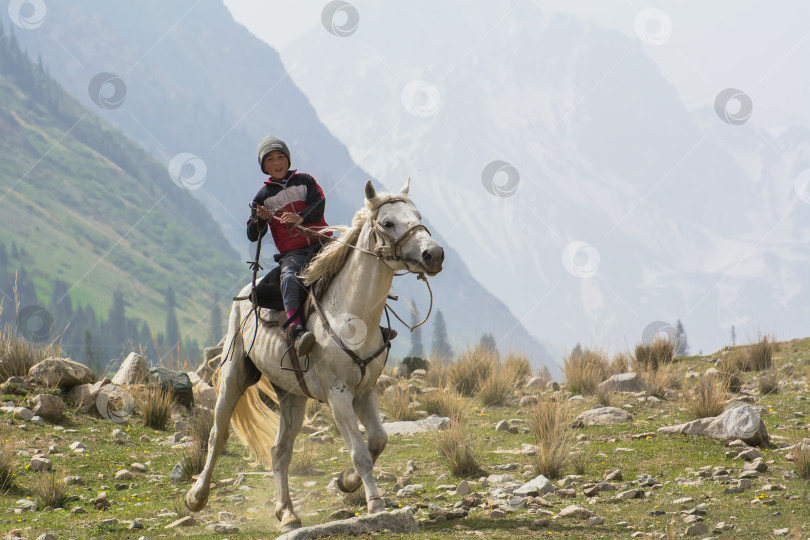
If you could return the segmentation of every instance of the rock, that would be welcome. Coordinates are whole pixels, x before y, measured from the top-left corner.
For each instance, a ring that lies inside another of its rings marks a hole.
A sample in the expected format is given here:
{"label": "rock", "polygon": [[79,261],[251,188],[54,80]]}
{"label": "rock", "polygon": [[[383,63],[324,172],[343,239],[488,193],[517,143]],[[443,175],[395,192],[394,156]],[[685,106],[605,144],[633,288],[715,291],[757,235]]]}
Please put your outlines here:
{"label": "rock", "polygon": [[13,410],[13,416],[22,420],[26,422],[31,420],[35,415],[33,411],[24,407],[14,407]]}
{"label": "rock", "polygon": [[87,450],[83,443],[79,441],[74,441],[76,442],[71,443],[69,447],[74,453],[83,453]]}
{"label": "rock", "polygon": [[171,483],[180,483],[184,481],[184,473],[182,463],[178,462],[174,467],[171,473],[169,478]]}
{"label": "rock", "polygon": [[420,529],[410,510],[404,508],[388,512],[382,512],[375,514],[367,514],[345,520],[301,528],[278,537],[276,540],[302,540],[340,535],[351,536],[378,531],[386,531],[392,533],[419,533]]}
{"label": "rock", "polygon": [[201,406],[213,409],[216,403],[217,397],[216,390],[210,385],[203,381],[202,381],[193,387],[194,402],[197,406]]}
{"label": "rock", "polygon": [[76,506],[71,509],[71,513],[74,514],[85,514],[88,512],[80,506]]}
{"label": "rock", "polygon": [[384,374],[382,374],[378,377],[376,385],[378,393],[382,393],[386,389],[391,386],[395,384],[396,380],[394,378]]}
{"label": "rock", "polygon": [[[408,378],[412,377],[414,372],[418,370],[422,370],[426,372],[429,368],[429,364],[427,360],[417,357],[408,356],[408,357],[403,358],[397,370],[397,373],[404,377]],[[422,374],[423,378],[424,374]]]}
{"label": "rock", "polygon": [[546,384],[546,390],[552,391],[554,392],[559,391],[561,387],[559,383],[555,381],[548,381]]}
{"label": "rock", "polygon": [[588,519],[595,515],[591,511],[581,506],[575,505],[570,505],[559,511],[558,517],[563,518],[569,517],[583,519]]}
{"label": "rock", "polygon": [[614,407],[600,407],[581,412],[576,418],[587,425],[607,425],[616,423],[625,422],[632,420],[632,415],[626,411],[622,409]]}
{"label": "rock", "polygon": [[161,367],[154,367],[149,370],[149,381],[152,383],[157,383],[164,388],[170,389],[176,399],[178,404],[188,407],[192,406],[194,402],[194,396],[191,382],[188,376],[185,372],[174,371]]}
{"label": "rock", "polygon": [[31,424],[38,425],[42,425],[46,423],[45,421],[42,417],[38,416],[33,416],[30,421]]}
{"label": "rock", "polygon": [[726,409],[719,417],[698,419],[687,423],[670,426],[665,426],[658,429],[658,433],[681,434],[693,434],[706,436],[722,440],[729,440],[740,439],[750,445],[765,447],[769,446],[769,437],[765,425],[756,409],[747,405],[742,405],[734,408]]}
{"label": "rock", "polygon": [[632,372],[628,373],[617,374],[602,382],[598,386],[599,391],[604,393],[615,392],[638,392],[643,390],[643,384],[640,377],[637,373]]}
{"label": "rock", "polygon": [[507,515],[505,511],[499,509],[495,509],[490,512],[489,517],[492,519],[503,519],[507,517]]}
{"label": "rock", "polygon": [[117,428],[112,431],[112,435],[114,439],[126,439],[127,435],[125,431],[124,431],[119,428]]}
{"label": "rock", "polygon": [[68,399],[80,407],[80,411],[85,414],[90,414],[97,415],[98,413],[96,406],[96,402],[101,388],[112,382],[107,378],[104,378],[93,384],[83,384],[72,387],[67,395]]}
{"label": "rock", "polygon": [[529,407],[537,404],[538,400],[536,396],[532,395],[520,397],[519,404],[520,407]]}
{"label": "rock", "polygon": [[127,385],[146,384],[149,379],[148,367],[145,359],[135,352],[131,352],[124,361],[115,375],[112,379],[112,383],[118,385]]}
{"label": "rock", "polygon": [[148,470],[147,466],[143,464],[136,462],[135,462],[131,464],[130,468],[134,471],[138,473],[146,473]]}
{"label": "rock", "polygon": [[[197,524],[197,520],[192,516],[185,516],[185,517],[178,519],[167,525],[164,528],[168,529],[171,528],[187,526],[192,526]],[[217,533],[222,532],[220,531],[216,531]]]}
{"label": "rock", "polygon": [[397,492],[397,496],[400,497],[412,496],[419,495],[424,493],[424,485],[420,484],[412,484],[404,487]]}
{"label": "rock", "polygon": [[189,379],[192,384],[192,386],[195,386],[201,382],[204,382],[200,376],[194,371],[187,371],[186,374],[189,378]]}
{"label": "rock", "polygon": [[31,404],[33,413],[46,419],[51,422],[56,422],[62,418],[65,408],[65,404],[61,397],[51,394],[40,394],[31,399]]}
{"label": "rock", "polygon": [[93,383],[96,379],[96,375],[91,369],[84,365],[69,359],[50,357],[31,367],[28,373],[28,378],[39,383],[44,386],[50,387],[54,387],[58,386],[68,390],[78,385],[89,383]]}
{"label": "rock", "polygon": [[456,487],[456,492],[458,495],[465,496],[471,494],[471,489],[467,480],[461,480]]}
{"label": "rock", "polygon": [[139,530],[144,528],[142,521],[136,518],[132,520],[132,521],[127,527],[128,530]]}
{"label": "rock", "polygon": [[220,363],[225,341],[225,337],[223,337],[217,345],[205,348],[203,352],[203,361],[197,369],[196,372],[199,377],[208,384],[210,384],[212,375],[216,370]]}
{"label": "rock", "polygon": [[660,484],[660,481],[650,475],[644,474],[639,474],[637,477],[637,482],[639,486],[646,487],[651,487],[657,484]]}
{"label": "rock", "polygon": [[610,499],[612,501],[629,500],[629,499],[642,498],[644,497],[644,491],[640,489],[631,489],[619,493]]}
{"label": "rock", "polygon": [[538,476],[518,488],[514,492],[515,495],[528,496],[536,496],[538,495],[554,493],[555,489],[549,480],[544,475],[538,475]]}
{"label": "rock", "polygon": [[418,379],[422,380],[426,377],[427,371],[424,369],[416,369],[411,372],[411,378],[414,379]]}
{"label": "rock", "polygon": [[594,526],[601,525],[606,521],[602,517],[593,515],[589,519],[589,525]]}
{"label": "rock", "polygon": [[620,469],[611,471],[607,471],[605,475],[605,481],[622,481],[623,479],[622,470]]}
{"label": "rock", "polygon": [[28,499],[21,499],[17,501],[17,508],[22,512],[34,512],[38,509],[37,504],[35,501]]}
{"label": "rock", "polygon": [[52,462],[47,458],[40,454],[37,454],[30,459],[29,465],[30,469],[34,471],[43,472],[47,472],[51,470],[52,466]]}
{"label": "rock", "polygon": [[446,417],[430,417],[425,419],[414,421],[403,421],[387,423],[383,423],[383,428],[388,435],[407,435],[417,433],[433,431],[437,431],[449,429],[450,425],[450,419]]}
{"label": "rock", "polygon": [[502,432],[511,432],[516,433],[518,432],[517,428],[511,428],[507,420],[500,420],[495,426],[495,431]]}
{"label": "rock", "polygon": [[752,461],[756,459],[761,457],[761,453],[755,448],[749,448],[741,452],[734,458],[737,459],[742,459],[748,461]]}
{"label": "rock", "polygon": [[688,536],[695,536],[708,533],[709,529],[707,525],[703,522],[699,522],[692,525],[686,529],[685,534]]}
{"label": "rock", "polygon": [[543,390],[546,386],[546,380],[538,376],[530,378],[526,385],[527,388],[535,390]]}
{"label": "rock", "polygon": [[135,478],[135,475],[130,471],[126,469],[118,470],[115,474],[115,479],[118,480],[131,480]]}
{"label": "rock", "polygon": [[64,481],[65,485],[84,485],[84,482],[80,476],[75,475],[65,476]]}

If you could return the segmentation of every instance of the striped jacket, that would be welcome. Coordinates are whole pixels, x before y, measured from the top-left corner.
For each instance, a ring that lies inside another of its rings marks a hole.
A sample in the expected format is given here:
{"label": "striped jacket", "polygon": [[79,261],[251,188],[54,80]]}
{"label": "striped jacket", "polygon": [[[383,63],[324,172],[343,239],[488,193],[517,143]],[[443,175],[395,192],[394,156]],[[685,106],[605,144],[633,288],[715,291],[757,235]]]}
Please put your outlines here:
{"label": "striped jacket", "polygon": [[[247,222],[247,236],[251,242],[257,241],[268,225],[266,220],[258,218],[255,205],[263,205],[270,211],[278,213],[291,212],[300,215],[303,219],[302,225],[316,231],[328,226],[324,218],[325,198],[320,187],[311,175],[290,170],[281,182],[268,178],[253,200],[255,204],[251,206],[251,215]],[[280,253],[309,246],[319,241],[318,237],[304,235],[299,231],[274,219],[270,219],[270,230],[276,247]],[[326,232],[328,236],[332,232]]]}

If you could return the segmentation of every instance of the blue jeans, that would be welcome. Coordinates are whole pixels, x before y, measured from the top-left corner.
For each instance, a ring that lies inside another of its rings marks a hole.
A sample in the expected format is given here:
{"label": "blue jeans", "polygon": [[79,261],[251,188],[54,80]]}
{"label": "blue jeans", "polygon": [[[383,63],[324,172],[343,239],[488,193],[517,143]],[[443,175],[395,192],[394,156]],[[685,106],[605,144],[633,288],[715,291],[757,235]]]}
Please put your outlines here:
{"label": "blue jeans", "polygon": [[294,311],[299,309],[306,295],[306,290],[300,280],[296,275],[307,260],[311,256],[321,248],[320,242],[303,248],[291,250],[281,254],[279,261],[280,263],[280,275],[281,289],[284,306],[286,311]]}

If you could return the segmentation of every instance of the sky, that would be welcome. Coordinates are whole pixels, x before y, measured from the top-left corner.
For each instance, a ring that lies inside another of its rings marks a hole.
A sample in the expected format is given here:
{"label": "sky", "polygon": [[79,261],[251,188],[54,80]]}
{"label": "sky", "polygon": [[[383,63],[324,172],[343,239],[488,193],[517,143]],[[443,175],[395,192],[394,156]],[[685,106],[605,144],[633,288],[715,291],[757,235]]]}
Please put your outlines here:
{"label": "sky", "polygon": [[[646,44],[645,51],[657,63],[663,74],[674,86],[686,107],[692,109],[712,101],[718,90],[729,86],[729,81],[752,97],[756,103],[759,121],[778,123],[787,118],[800,118],[805,125],[810,125],[810,103],[803,91],[810,80],[810,31],[810,1],[780,1],[776,9],[772,3],[760,1],[667,2],[656,5],[644,1],[564,0],[534,1],[547,13],[566,13],[599,26],[635,36],[637,22],[646,9],[660,12],[654,18],[671,25],[662,44]],[[291,0],[224,0],[237,22],[284,55],[284,50],[321,23],[321,13],[327,2]],[[501,5],[506,9],[515,2],[470,3],[495,10]]]}

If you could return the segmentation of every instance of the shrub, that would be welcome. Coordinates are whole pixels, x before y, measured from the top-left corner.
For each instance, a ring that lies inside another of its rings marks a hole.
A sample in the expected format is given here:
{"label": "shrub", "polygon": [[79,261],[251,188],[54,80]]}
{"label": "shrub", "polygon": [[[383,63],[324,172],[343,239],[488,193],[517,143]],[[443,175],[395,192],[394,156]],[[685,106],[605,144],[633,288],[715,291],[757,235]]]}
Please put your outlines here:
{"label": "shrub", "polygon": [[655,370],[648,368],[638,371],[646,392],[650,395],[655,397],[662,398],[666,395],[667,390],[680,387],[680,379],[673,369],[671,365],[664,365]]}
{"label": "shrub", "polygon": [[[214,421],[214,413],[209,409],[201,407],[194,407],[192,410],[188,420],[189,428],[189,433],[193,440],[198,441],[203,452],[207,452],[210,433],[213,427]],[[229,434],[230,432],[226,432],[226,441]]]}
{"label": "shrub", "polygon": [[604,387],[597,386],[596,390],[596,394],[597,400],[599,405],[606,407],[612,407],[613,403],[612,392]]}
{"label": "shrub", "polygon": [[633,359],[626,353],[619,352],[614,355],[608,367],[607,378],[611,376],[628,372]]}
{"label": "shrub", "polygon": [[742,351],[735,351],[722,356],[716,365],[719,372],[720,383],[728,392],[737,393],[741,390],[743,384],[742,373],[743,369],[747,363],[747,358]]}
{"label": "shrub", "polygon": [[430,368],[427,372],[425,378],[425,385],[442,389],[447,387],[448,383],[448,364],[441,362],[432,361],[430,364]]}
{"label": "shrub", "polygon": [[424,410],[430,414],[435,414],[439,416],[451,418],[451,422],[455,422],[462,418],[466,404],[463,398],[453,391],[449,390],[440,390],[428,393],[420,397],[420,401]]}
{"label": "shrub", "polygon": [[571,452],[574,446],[574,437],[573,430],[570,424],[570,413],[567,403],[557,402],[547,397],[536,404],[528,420],[529,425],[536,438],[538,451],[534,459],[535,473],[543,475],[550,479],[559,478],[571,458]]}
{"label": "shrub", "polygon": [[31,342],[9,329],[0,330],[0,381],[5,381],[10,377],[14,376],[27,377],[29,369],[46,358],[59,355],[61,347],[54,342],[45,344]]}
{"label": "shrub", "polygon": [[523,387],[532,376],[532,372],[530,362],[528,356],[522,353],[509,351],[503,361],[503,367],[513,375],[515,383],[515,388]]}
{"label": "shrub", "polygon": [[709,375],[698,378],[694,386],[687,395],[687,400],[686,409],[691,419],[695,419],[715,417],[721,414],[725,407],[725,394],[714,376]]}
{"label": "shrub", "polygon": [[456,361],[448,366],[447,378],[450,386],[463,396],[470,397],[475,394],[479,381],[487,380],[497,360],[496,353],[479,344],[472,348],[468,348],[457,355]]}
{"label": "shrub", "polygon": [[510,367],[497,362],[495,362],[487,378],[482,380],[477,381],[476,386],[480,403],[485,407],[490,406],[506,405],[516,389],[518,385],[516,380],[517,376],[513,370],[515,366]]}
{"label": "shrub", "polygon": [[648,369],[657,370],[660,366],[671,363],[676,349],[676,343],[670,339],[658,336],[654,339],[652,344],[640,344],[635,347],[635,361],[637,366],[641,366],[642,369]]}
{"label": "shrub", "polygon": [[37,505],[41,509],[46,507],[61,508],[69,501],[68,488],[63,474],[55,472],[47,475],[43,475],[33,483],[33,492],[36,498]]}
{"label": "shrub", "polygon": [[0,441],[0,493],[4,493],[13,487],[14,483],[14,473],[16,463],[13,451],[5,442]]}
{"label": "shrub", "polygon": [[573,394],[592,395],[596,393],[598,384],[604,380],[609,370],[605,353],[601,350],[594,351],[587,349],[583,352],[577,349],[564,357],[564,370],[569,389]]}
{"label": "shrub", "polygon": [[800,440],[795,443],[790,455],[796,467],[798,473],[801,478],[806,480],[810,479],[810,444],[807,444]]}
{"label": "shrub", "polygon": [[774,371],[768,370],[761,373],[757,379],[759,391],[762,396],[764,396],[778,392],[779,388],[779,380],[777,375]]}
{"label": "shrub", "polygon": [[772,369],[773,365],[774,340],[768,336],[763,336],[755,343],[749,345],[749,362],[751,370],[760,371]]}
{"label": "shrub", "polygon": [[381,396],[382,405],[393,421],[404,421],[415,420],[419,418],[414,409],[410,407],[410,392],[405,388],[399,385],[395,385],[388,388]]}
{"label": "shrub", "polygon": [[480,463],[481,456],[470,436],[463,421],[452,421],[449,430],[436,432],[433,438],[435,446],[441,455],[446,461],[453,475],[459,477],[476,476],[482,472]]}
{"label": "shrub", "polygon": [[585,475],[587,471],[587,464],[588,462],[587,457],[582,451],[572,453],[571,457],[571,461],[575,474],[580,475]]}
{"label": "shrub", "polygon": [[141,401],[141,410],[145,425],[157,430],[163,430],[171,416],[172,410],[175,403],[175,399],[170,389],[159,386],[151,386],[146,389]]}
{"label": "shrub", "polygon": [[297,452],[295,452],[289,469],[291,474],[300,475],[307,475],[311,474],[317,470],[315,466],[317,461],[317,455],[315,445],[311,440],[303,440],[298,446]]}

